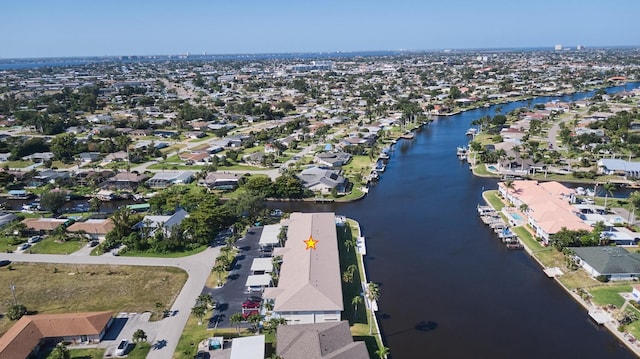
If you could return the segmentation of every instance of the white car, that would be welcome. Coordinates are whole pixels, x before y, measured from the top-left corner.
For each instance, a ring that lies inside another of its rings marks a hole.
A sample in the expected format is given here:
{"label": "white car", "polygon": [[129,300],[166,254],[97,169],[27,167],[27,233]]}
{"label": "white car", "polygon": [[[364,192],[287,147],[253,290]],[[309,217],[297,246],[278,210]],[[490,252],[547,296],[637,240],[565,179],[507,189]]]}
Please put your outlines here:
{"label": "white car", "polygon": [[33,236],[28,239],[28,243],[32,244],[35,243],[36,243],[42,240],[43,238],[40,236]]}
{"label": "white car", "polygon": [[116,349],[115,354],[117,356],[124,356],[126,353],[128,346],[128,341],[127,339],[123,339],[119,344]]}
{"label": "white car", "polygon": [[25,250],[31,247],[32,246],[28,243],[24,243],[20,245],[19,245],[17,249],[20,250],[24,251]]}

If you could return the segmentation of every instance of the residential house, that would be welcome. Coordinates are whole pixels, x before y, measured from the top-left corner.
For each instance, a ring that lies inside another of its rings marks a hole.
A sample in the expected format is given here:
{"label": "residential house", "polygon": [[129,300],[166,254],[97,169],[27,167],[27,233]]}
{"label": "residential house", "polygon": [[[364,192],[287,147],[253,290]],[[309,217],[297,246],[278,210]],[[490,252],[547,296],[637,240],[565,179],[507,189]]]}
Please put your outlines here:
{"label": "residential house", "polygon": [[200,180],[199,184],[206,186],[211,189],[218,190],[233,190],[239,186],[239,182],[242,177],[242,175],[234,173],[227,173],[213,172],[208,174],[207,174],[206,178]]}
{"label": "residential house", "polygon": [[364,341],[358,341],[354,342],[350,330],[349,325],[347,321],[339,321],[341,322],[329,323],[301,324],[293,326],[279,326],[276,335],[276,354],[284,358],[327,359],[368,359],[370,358],[366,345]]}
{"label": "residential house", "polygon": [[171,215],[148,215],[143,218],[143,220],[134,225],[134,229],[140,230],[145,229],[148,235],[152,235],[158,230],[162,230],[165,234],[169,234],[171,230],[174,226],[179,225],[183,220],[189,216],[188,212],[181,208],[179,208]]}
{"label": "residential house", "polygon": [[82,164],[83,162],[84,164],[99,161],[102,155],[98,152],[84,152],[79,154],[78,153],[78,158]]}
{"label": "residential house", "polygon": [[342,289],[335,217],[334,213],[292,213],[287,223],[287,240],[284,248],[278,248],[274,251],[274,255],[282,255],[282,263],[277,287],[265,288],[262,298],[273,304],[272,316],[286,319],[289,324],[297,324],[335,322],[340,321],[343,308]]}
{"label": "residential house", "polygon": [[100,184],[100,188],[107,189],[115,189],[119,190],[124,189],[129,189],[134,190],[140,185],[146,181],[149,177],[144,174],[140,174],[133,172],[119,172],[102,183]]}
{"label": "residential house", "polygon": [[25,218],[22,222],[26,227],[29,231],[36,233],[48,233],[52,232],[60,226],[63,225],[69,221],[68,219],[48,218]]}
{"label": "residential house", "polygon": [[332,151],[328,152],[322,152],[316,153],[314,159],[317,164],[326,166],[334,168],[340,167],[347,164],[351,159],[351,155],[347,153],[343,152],[335,152]]}
{"label": "residential house", "polygon": [[48,339],[76,344],[87,343],[97,343],[102,340],[107,330],[111,326],[113,319],[113,312],[96,312],[56,314],[25,315],[14,324],[0,339],[0,358],[27,358],[37,354],[43,342]]}
{"label": "residential house", "polygon": [[112,230],[115,226],[111,219],[89,219],[82,222],[76,222],[71,225],[67,228],[67,231],[73,233],[83,233],[88,239],[93,240],[101,240],[105,238],[106,234]]}
{"label": "residential house", "polygon": [[317,167],[309,167],[296,176],[302,181],[304,186],[314,192],[320,192],[324,194],[328,194],[334,190],[339,194],[348,192],[349,183],[347,179],[334,170],[325,169]]}
{"label": "residential house", "polygon": [[44,162],[48,160],[52,160],[55,156],[52,152],[37,152],[39,153],[34,153],[30,155],[24,156],[20,159],[27,161],[32,161],[38,163]]}
{"label": "residential house", "polygon": [[48,184],[55,184],[56,180],[60,180],[65,179],[70,177],[70,173],[66,171],[45,170],[39,172],[34,176],[29,184],[30,187],[37,187]]}
{"label": "residential house", "polygon": [[597,164],[598,168],[598,173],[608,175],[616,175],[623,176],[628,179],[635,179],[640,177],[640,162],[631,162],[620,159],[600,159]]}
{"label": "residential house", "polygon": [[112,162],[118,162],[123,161],[128,159],[128,155],[127,152],[123,151],[118,151],[118,152],[107,154],[103,159],[102,164],[108,164]]}
{"label": "residential house", "polygon": [[106,170],[104,171],[93,171],[79,172],[75,174],[74,178],[76,185],[83,186],[87,186],[98,185],[103,182],[108,178],[114,175],[114,171]]}
{"label": "residential house", "polygon": [[571,230],[582,230],[591,231],[592,227],[587,224],[578,216],[580,211],[569,203],[575,198],[575,190],[569,188],[556,181],[543,182],[524,180],[512,181],[511,188],[507,188],[506,182],[499,182],[499,191],[506,200],[517,208],[524,206],[527,208],[523,212],[527,218],[527,222],[535,232],[536,236],[540,237],[545,245],[550,244],[553,235],[564,228]]}
{"label": "residential house", "polygon": [[605,276],[609,281],[626,280],[637,280],[640,276],[640,254],[627,251],[625,248],[618,246],[601,246],[597,247],[571,247],[570,249],[574,254],[574,260],[589,274],[593,277]]}
{"label": "residential house", "polygon": [[170,186],[174,184],[186,184],[191,182],[194,178],[193,172],[189,171],[183,171],[181,172],[166,172],[156,173],[152,178],[147,181],[147,185],[151,188],[165,188]]}

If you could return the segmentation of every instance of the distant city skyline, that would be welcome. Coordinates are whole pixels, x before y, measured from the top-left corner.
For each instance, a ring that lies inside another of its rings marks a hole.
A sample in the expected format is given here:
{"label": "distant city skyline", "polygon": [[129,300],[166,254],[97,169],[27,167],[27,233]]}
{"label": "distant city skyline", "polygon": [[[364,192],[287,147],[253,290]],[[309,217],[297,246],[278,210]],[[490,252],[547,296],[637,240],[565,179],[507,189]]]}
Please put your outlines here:
{"label": "distant city skyline", "polygon": [[146,55],[191,54],[229,54],[401,50],[469,49],[542,47],[552,49],[557,43],[567,47],[634,46],[639,45],[640,32],[635,25],[635,18],[640,12],[640,3],[636,0],[619,0],[612,4],[593,0],[541,0],[525,3],[503,0],[455,0],[436,3],[402,0],[392,2],[376,0],[340,1],[331,0],[314,2],[277,0],[214,1],[194,0],[186,4],[168,0],[148,1],[122,1],[24,0],[4,2],[2,6],[3,19],[0,26],[0,58]]}

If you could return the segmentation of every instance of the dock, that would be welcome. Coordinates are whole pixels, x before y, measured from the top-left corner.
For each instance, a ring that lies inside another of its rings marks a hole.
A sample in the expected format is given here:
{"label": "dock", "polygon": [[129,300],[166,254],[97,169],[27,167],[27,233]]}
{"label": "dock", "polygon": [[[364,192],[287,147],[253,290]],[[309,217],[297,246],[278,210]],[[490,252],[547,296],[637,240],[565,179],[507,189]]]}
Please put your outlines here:
{"label": "dock", "polygon": [[589,311],[589,315],[596,323],[600,325],[604,325],[606,323],[611,320],[608,314],[601,310],[597,310],[599,311]]}
{"label": "dock", "polygon": [[564,273],[557,267],[550,267],[552,268],[547,268],[542,271],[550,278],[554,278],[562,275]]}

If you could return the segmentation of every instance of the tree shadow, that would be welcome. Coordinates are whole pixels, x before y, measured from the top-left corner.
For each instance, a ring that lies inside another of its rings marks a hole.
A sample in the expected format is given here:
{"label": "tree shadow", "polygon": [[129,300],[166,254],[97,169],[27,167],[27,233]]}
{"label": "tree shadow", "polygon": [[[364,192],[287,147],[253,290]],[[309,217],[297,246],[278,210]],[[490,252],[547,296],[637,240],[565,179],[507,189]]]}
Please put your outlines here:
{"label": "tree shadow", "polygon": [[228,276],[227,279],[230,280],[235,280],[239,278],[239,274],[232,274]]}
{"label": "tree shadow", "polygon": [[162,339],[153,344],[152,347],[153,350],[158,350],[163,348],[167,345],[167,341],[164,339]]}
{"label": "tree shadow", "polygon": [[414,327],[401,330],[395,332],[390,334],[387,334],[386,337],[390,337],[398,335],[416,330],[424,333],[433,331],[437,329],[439,325],[436,322],[432,321],[419,321]]}

